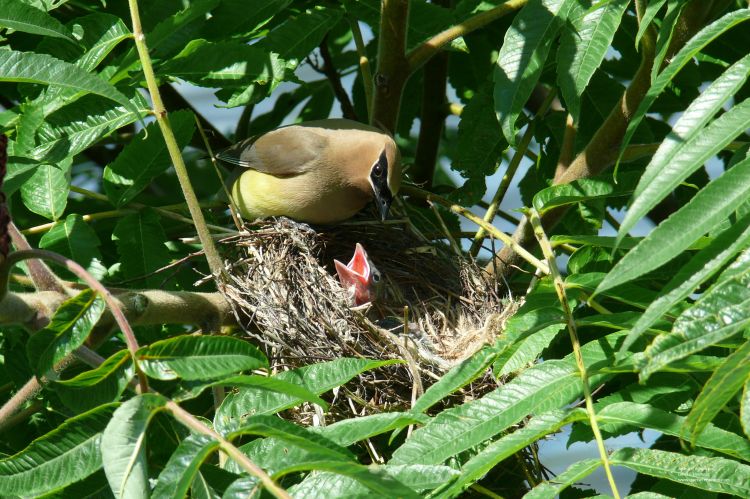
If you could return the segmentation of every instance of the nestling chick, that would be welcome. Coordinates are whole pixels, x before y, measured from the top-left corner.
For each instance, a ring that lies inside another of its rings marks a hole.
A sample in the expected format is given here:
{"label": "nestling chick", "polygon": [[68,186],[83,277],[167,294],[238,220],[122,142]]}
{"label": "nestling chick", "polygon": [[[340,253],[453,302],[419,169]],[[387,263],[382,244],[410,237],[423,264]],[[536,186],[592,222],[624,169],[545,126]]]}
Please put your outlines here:
{"label": "nestling chick", "polygon": [[299,221],[322,224],[338,222],[351,217],[374,198],[381,218],[385,220],[393,199],[399,189],[401,177],[400,153],[394,141],[390,136],[376,128],[346,119],[327,119],[282,127],[262,135],[244,140],[219,153],[217,159],[246,168],[231,186],[231,195],[242,215],[249,220],[271,216],[285,216]]}
{"label": "nestling chick", "polygon": [[381,281],[381,275],[369,259],[366,252],[361,244],[357,243],[354,255],[348,264],[344,265],[341,261],[334,260],[334,264],[340,281],[342,285],[351,295],[355,306],[357,306],[374,301],[377,294],[377,288]]}

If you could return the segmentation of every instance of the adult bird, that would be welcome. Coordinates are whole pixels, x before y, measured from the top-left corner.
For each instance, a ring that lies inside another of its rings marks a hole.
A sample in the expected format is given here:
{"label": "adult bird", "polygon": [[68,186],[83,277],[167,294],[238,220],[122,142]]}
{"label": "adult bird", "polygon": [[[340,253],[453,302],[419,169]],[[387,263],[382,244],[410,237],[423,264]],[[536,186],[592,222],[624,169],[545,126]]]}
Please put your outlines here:
{"label": "adult bird", "polygon": [[392,137],[376,128],[347,119],[326,119],[282,127],[259,136],[246,139],[217,154],[218,159],[245,168],[231,186],[231,195],[242,216],[249,220],[271,216],[285,216],[299,221],[321,224],[334,223],[350,218],[374,198],[381,218],[385,219],[400,185],[401,170],[400,153]]}

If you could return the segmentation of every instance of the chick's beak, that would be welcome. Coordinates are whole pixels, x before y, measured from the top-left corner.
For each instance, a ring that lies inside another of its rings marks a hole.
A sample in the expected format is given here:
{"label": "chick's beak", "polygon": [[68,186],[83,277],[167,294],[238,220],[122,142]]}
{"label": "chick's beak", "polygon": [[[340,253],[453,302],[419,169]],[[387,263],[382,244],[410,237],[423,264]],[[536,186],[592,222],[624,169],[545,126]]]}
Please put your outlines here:
{"label": "chick's beak", "polygon": [[344,265],[341,261],[334,260],[334,264],[340,281],[345,289],[353,293],[354,303],[358,306],[372,301],[374,297],[374,291],[372,287],[372,269],[365,251],[362,245],[357,243],[354,255],[348,264]]}

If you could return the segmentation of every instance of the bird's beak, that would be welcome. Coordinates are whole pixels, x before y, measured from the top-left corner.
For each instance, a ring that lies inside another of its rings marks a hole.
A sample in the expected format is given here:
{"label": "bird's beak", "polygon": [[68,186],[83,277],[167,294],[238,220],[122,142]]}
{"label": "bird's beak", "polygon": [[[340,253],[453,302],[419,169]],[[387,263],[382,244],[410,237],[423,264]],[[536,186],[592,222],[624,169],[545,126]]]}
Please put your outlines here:
{"label": "bird's beak", "polygon": [[345,289],[353,291],[353,296],[355,305],[360,305],[372,301],[373,297],[373,293],[371,287],[371,267],[366,253],[362,245],[357,243],[354,255],[348,264],[345,265],[338,260],[334,260],[334,264],[340,281]]}
{"label": "bird's beak", "polygon": [[382,221],[386,221],[393,198],[390,190],[387,185],[382,188],[375,190],[375,200],[377,205],[378,211]]}

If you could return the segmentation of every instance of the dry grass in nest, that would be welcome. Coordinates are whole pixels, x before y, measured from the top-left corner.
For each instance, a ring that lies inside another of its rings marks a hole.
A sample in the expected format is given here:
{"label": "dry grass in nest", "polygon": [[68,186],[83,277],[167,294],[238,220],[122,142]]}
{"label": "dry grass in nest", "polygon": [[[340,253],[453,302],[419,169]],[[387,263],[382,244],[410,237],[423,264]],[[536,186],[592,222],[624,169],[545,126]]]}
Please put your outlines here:
{"label": "dry grass in nest", "polygon": [[[312,229],[308,225],[282,219],[261,222],[224,241],[230,280],[223,291],[232,305],[238,320],[255,340],[264,346],[273,366],[287,368],[343,357],[362,357],[378,359],[404,359],[406,364],[368,372],[362,375],[357,383],[347,385],[349,407],[342,403],[338,409],[349,417],[353,399],[375,410],[406,409],[419,393],[446,371],[494,340],[516,307],[499,296],[494,282],[476,265],[458,257],[445,246],[428,241],[406,222],[380,223],[364,222]],[[363,244],[370,258],[383,275],[382,288],[375,303],[352,309],[349,297],[334,275],[333,259],[348,262],[358,241]],[[477,396],[486,391],[481,383],[468,388],[464,395]],[[497,386],[489,376],[486,389]],[[297,414],[296,419],[305,419],[311,415]]]}

